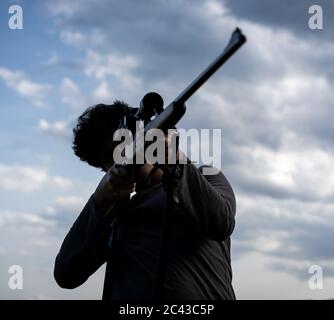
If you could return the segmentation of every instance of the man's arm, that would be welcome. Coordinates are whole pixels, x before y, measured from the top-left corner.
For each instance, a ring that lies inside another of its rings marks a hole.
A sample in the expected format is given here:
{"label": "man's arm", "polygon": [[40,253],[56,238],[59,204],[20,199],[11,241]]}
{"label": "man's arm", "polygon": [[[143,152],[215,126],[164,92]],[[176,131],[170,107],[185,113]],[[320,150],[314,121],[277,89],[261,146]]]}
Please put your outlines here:
{"label": "man's arm", "polygon": [[68,233],[64,240],[55,262],[54,275],[55,279],[60,287],[70,289],[78,287],[86,281],[91,274],[92,274],[106,261],[108,253],[108,239],[111,229],[110,221],[103,218],[96,208],[92,197],[91,197]]}
{"label": "man's arm", "polygon": [[134,187],[131,176],[123,169],[112,166],[106,173],[100,182],[94,193],[87,203],[65,238],[55,262],[54,276],[59,286],[65,288],[74,288],[79,286],[87,280],[89,276],[95,272],[107,259],[108,255],[108,241],[111,234],[111,222],[115,219],[116,205],[128,200],[129,194],[133,191]]}
{"label": "man's arm", "polygon": [[202,171],[202,167],[198,169],[192,164],[186,164],[182,166],[182,175],[177,189],[177,193],[181,210],[192,227],[202,234],[213,240],[225,240],[232,234],[235,223],[236,203],[234,193],[229,183],[221,171],[214,175],[203,175]]}

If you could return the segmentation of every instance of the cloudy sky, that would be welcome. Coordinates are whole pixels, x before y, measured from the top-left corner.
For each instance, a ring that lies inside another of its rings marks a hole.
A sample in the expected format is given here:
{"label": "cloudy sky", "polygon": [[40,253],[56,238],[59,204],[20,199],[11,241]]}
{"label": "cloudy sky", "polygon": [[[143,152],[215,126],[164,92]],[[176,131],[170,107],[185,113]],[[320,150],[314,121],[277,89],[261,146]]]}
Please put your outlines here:
{"label": "cloudy sky", "polygon": [[[100,102],[109,103],[118,98],[136,106],[147,91],[158,91],[166,102],[170,101],[221,51],[235,27],[239,26],[247,36],[249,42],[188,102],[188,111],[179,126],[185,128],[223,128],[221,168],[234,188],[237,200],[236,228],[232,238],[232,258],[235,290],[238,299],[277,299],[334,298],[334,252],[332,244],[334,232],[334,128],[333,124],[334,0],[315,1],[323,7],[323,30],[308,29],[309,7],[315,2],[307,0],[247,0],[153,0],[141,1],[79,0],[15,1],[23,7],[24,30],[9,30],[8,25],[8,9],[13,1],[2,0],[0,4],[0,31],[2,42],[0,55],[0,299],[100,299],[102,292],[104,266],[79,289],[64,290],[57,287],[52,276],[54,259],[64,236],[103,175],[76,159],[71,150],[71,130],[77,117],[87,106]],[[24,272],[24,289],[12,291],[8,287],[8,267],[21,264]],[[323,270],[323,290],[309,289],[309,268],[318,264]]]}

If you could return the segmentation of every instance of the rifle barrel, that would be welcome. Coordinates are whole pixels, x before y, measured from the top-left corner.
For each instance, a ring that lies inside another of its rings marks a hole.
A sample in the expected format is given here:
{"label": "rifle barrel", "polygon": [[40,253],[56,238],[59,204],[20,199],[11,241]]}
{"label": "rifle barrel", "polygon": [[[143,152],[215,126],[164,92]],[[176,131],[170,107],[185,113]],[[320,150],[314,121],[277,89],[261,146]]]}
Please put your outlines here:
{"label": "rifle barrel", "polygon": [[244,36],[239,28],[236,28],[232,35],[230,40],[228,44],[224,50],[205,70],[195,79],[188,85],[188,87],[181,92],[173,102],[177,105],[183,105],[213,74],[242,46],[246,41],[246,37]]}

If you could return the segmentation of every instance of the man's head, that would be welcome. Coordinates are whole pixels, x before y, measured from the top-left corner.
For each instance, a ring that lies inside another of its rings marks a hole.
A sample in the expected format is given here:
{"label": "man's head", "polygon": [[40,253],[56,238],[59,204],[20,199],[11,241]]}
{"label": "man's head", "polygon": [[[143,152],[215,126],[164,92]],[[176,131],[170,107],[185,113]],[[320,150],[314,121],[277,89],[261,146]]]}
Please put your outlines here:
{"label": "man's head", "polygon": [[88,108],[78,119],[77,124],[73,130],[74,135],[73,144],[73,149],[76,156],[90,165],[101,169],[105,171],[113,164],[113,151],[115,144],[112,139],[115,130],[117,130],[123,118],[125,113],[129,110],[129,106],[125,103],[120,101],[116,101],[110,105],[100,104]]}

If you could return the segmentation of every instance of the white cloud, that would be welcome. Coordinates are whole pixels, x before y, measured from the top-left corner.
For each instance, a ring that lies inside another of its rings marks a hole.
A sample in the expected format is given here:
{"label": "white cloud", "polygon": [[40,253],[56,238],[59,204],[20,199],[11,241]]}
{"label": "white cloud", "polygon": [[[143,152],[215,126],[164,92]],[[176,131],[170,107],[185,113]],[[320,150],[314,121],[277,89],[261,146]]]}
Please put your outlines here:
{"label": "white cloud", "polygon": [[54,66],[58,65],[59,61],[60,61],[57,52],[52,52],[49,57],[45,64],[47,66]]}
{"label": "white cloud", "polygon": [[47,182],[48,178],[47,170],[41,168],[33,167],[18,165],[4,165],[0,164],[0,188],[3,189],[13,191],[30,192],[34,191],[38,189]]}
{"label": "white cloud", "polygon": [[[240,222],[259,221],[259,228],[268,221],[278,222],[277,221],[285,222],[292,227],[296,225],[296,223],[306,223],[310,225],[334,225],[334,216],[332,213],[334,209],[334,203],[329,201],[316,200],[305,202],[304,200],[289,198],[273,198],[273,197],[261,194],[250,194],[240,190],[237,194],[237,204],[238,208],[237,213],[237,217],[240,218]],[[271,227],[272,228],[276,227],[274,223]],[[282,226],[278,226],[279,229]],[[251,233],[253,230],[249,230]]]}
{"label": "white cloud", "polygon": [[87,76],[95,78],[99,80],[104,80],[107,76],[112,76],[121,81],[124,86],[129,87],[140,84],[140,79],[132,74],[133,70],[137,68],[139,64],[136,58],[130,55],[122,56],[114,54],[101,54],[97,51],[89,50],[86,55],[85,72]]}
{"label": "white cloud", "polygon": [[71,134],[71,130],[69,127],[69,123],[66,121],[60,121],[50,122],[44,119],[40,119],[38,125],[42,132],[49,133],[56,136],[63,137],[69,137]]}
{"label": "white cloud", "polygon": [[60,32],[60,38],[63,43],[72,46],[83,48],[87,47],[88,44],[93,47],[98,47],[104,44],[106,40],[106,36],[103,32],[102,30],[93,30],[84,34],[80,32],[76,31],[64,30]]}
{"label": "white cloud", "polygon": [[73,45],[82,45],[85,43],[86,39],[85,35],[79,32],[75,32],[67,30],[63,30],[60,34],[60,40],[66,44]]}
{"label": "white cloud", "polygon": [[282,136],[282,144],[280,148],[275,150],[260,144],[249,146],[231,146],[231,151],[235,154],[239,155],[238,160],[228,166],[228,170],[238,179],[240,186],[244,186],[249,192],[252,188],[254,192],[265,193],[265,188],[267,188],[268,195],[272,193],[275,198],[275,190],[281,190],[286,196],[295,197],[300,199],[327,200],[333,197],[334,193],[334,173],[332,169],[334,161],[334,154],[319,147],[309,144],[304,144],[302,140],[293,133],[288,133]]}
{"label": "white cloud", "polygon": [[85,203],[87,202],[88,198],[84,199],[83,197],[77,196],[63,196],[57,197],[52,204],[48,206],[45,210],[45,214],[53,221],[55,221],[60,231],[63,232],[69,229],[76,219],[84,207]]}
{"label": "white cloud", "polygon": [[253,88],[254,96],[262,105],[270,98],[270,114],[273,120],[277,120],[284,121],[288,120],[305,121],[306,118],[312,116],[311,110],[320,106],[324,111],[333,97],[333,95],[330,82],[324,75],[320,74],[319,75],[303,71],[296,67],[295,70],[287,72],[280,77],[268,78],[264,81],[259,82],[258,85]]}
{"label": "white cloud", "polygon": [[50,176],[45,168],[29,166],[21,165],[8,165],[0,164],[0,189],[11,191],[24,192],[28,193],[39,190],[46,185],[62,189],[69,188],[72,184],[71,180],[63,177],[57,176]]}
{"label": "white cloud", "polygon": [[227,14],[228,13],[228,9],[225,7],[224,3],[218,1],[212,0],[208,0],[210,1],[205,1],[204,4],[203,4],[206,9],[205,12],[213,17],[218,16],[222,16]]}
{"label": "white cloud", "polygon": [[44,99],[51,89],[51,86],[47,84],[41,84],[34,82],[27,77],[22,71],[13,71],[6,68],[0,67],[0,76],[5,82],[7,86],[19,94],[29,99],[36,106],[40,107],[44,105]]}
{"label": "white cloud", "polygon": [[101,46],[106,43],[107,39],[107,36],[104,32],[103,34],[103,29],[101,30],[97,29],[99,30],[94,30],[90,35],[89,40],[90,44],[97,47]]}
{"label": "white cloud", "polygon": [[73,183],[70,179],[60,176],[54,176],[50,178],[50,184],[56,187],[61,189],[65,189],[70,187],[74,184]]}
{"label": "white cloud", "polygon": [[99,101],[106,103],[107,103],[115,99],[115,96],[112,90],[106,81],[102,81],[94,91],[93,90],[92,96],[94,100]]}
{"label": "white cloud", "polygon": [[23,226],[27,227],[30,226],[42,227],[47,228],[52,227],[56,224],[55,223],[49,219],[46,219],[39,215],[31,213],[23,212],[19,212],[7,210],[1,210],[0,213],[0,227],[18,226],[18,225],[22,227]]}
{"label": "white cloud", "polygon": [[86,201],[84,198],[76,196],[60,196],[62,197],[57,197],[52,205],[47,208],[46,212],[51,215],[56,215],[60,213],[64,213],[71,212],[75,214],[78,214],[82,209]]}
{"label": "white cloud", "polygon": [[69,78],[64,78],[62,82],[60,87],[61,101],[69,106],[74,110],[78,110],[83,109],[86,105],[84,96],[80,89],[74,81]]}
{"label": "white cloud", "polygon": [[75,15],[80,8],[81,2],[77,0],[72,0],[74,1],[69,2],[65,0],[57,0],[59,1],[54,1],[48,2],[48,8],[51,13],[55,15],[63,15],[69,17]]}

